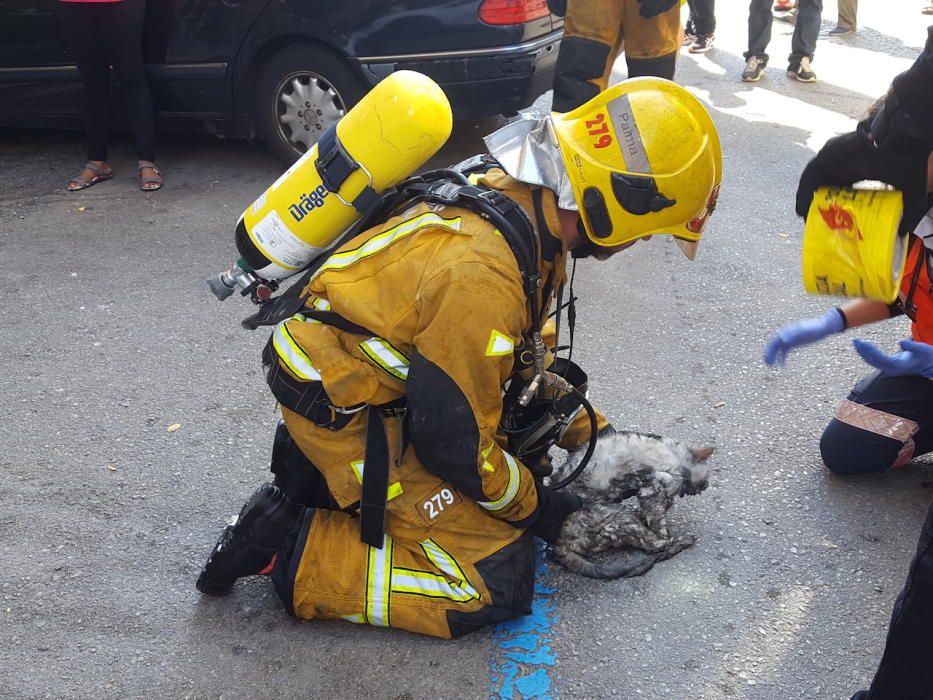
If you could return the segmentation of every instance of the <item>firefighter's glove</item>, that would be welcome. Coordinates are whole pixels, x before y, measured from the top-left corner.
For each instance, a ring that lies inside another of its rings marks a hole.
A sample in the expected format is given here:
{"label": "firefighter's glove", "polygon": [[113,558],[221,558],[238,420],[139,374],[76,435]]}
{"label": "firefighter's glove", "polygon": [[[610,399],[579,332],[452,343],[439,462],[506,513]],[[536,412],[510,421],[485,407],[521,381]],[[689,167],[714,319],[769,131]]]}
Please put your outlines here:
{"label": "firefighter's glove", "polygon": [[840,309],[832,308],[819,318],[801,320],[790,323],[781,328],[778,332],[770,336],[766,343],[763,355],[764,362],[769,366],[778,365],[783,365],[789,352],[794,349],[823,339],[828,336],[845,330],[845,321]]}
{"label": "firefighter's glove", "polygon": [[861,180],[874,180],[889,184],[903,193],[904,203],[903,229],[911,232],[927,211],[927,159],[929,151],[925,149],[903,149],[890,146],[890,141],[879,147],[872,136],[870,119],[860,123],[855,131],[830,139],[804,169],[799,181],[796,197],[796,212],[801,218],[807,216],[815,190],[821,187],[848,187]]}
{"label": "firefighter's glove", "polygon": [[548,9],[553,14],[561,17],[566,16],[567,0],[547,0]]}
{"label": "firefighter's glove", "polygon": [[533,535],[539,537],[549,544],[554,544],[558,540],[563,523],[569,515],[583,507],[583,502],[579,497],[569,492],[552,490],[543,484],[539,478],[535,482],[538,499],[538,514],[536,519],[529,529]]}
{"label": "firefighter's glove", "polygon": [[930,144],[926,142],[920,125],[905,110],[896,94],[889,92],[880,108],[870,123],[870,132],[872,140],[879,148],[897,153],[906,154],[916,151],[930,150]]}
{"label": "firefighter's glove", "polygon": [[639,11],[640,15],[647,18],[651,18],[659,15],[667,11],[679,3],[679,0],[638,0],[640,6]]}
{"label": "firefighter's glove", "polygon": [[889,356],[872,343],[857,338],[852,341],[856,350],[865,362],[880,370],[883,374],[892,376],[909,375],[918,375],[928,378],[933,378],[933,346],[908,339],[900,341],[901,352]]}

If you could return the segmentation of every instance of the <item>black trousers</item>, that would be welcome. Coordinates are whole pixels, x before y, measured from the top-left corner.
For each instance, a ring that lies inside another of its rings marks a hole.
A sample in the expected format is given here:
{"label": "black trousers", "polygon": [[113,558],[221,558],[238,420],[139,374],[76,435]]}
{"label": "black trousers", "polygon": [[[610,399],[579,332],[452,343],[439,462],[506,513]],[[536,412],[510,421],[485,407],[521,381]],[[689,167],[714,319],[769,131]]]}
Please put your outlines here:
{"label": "black trousers", "polygon": [[686,0],[689,7],[689,17],[686,28],[688,34],[701,35],[710,35],[714,33],[716,28],[715,13],[715,0]]}
{"label": "black trousers", "polygon": [[820,442],[820,447],[824,464],[833,472],[845,475],[879,472],[904,464],[912,458],[933,451],[933,381],[917,375],[899,376],[887,376],[875,371],[863,378],[836,411],[836,416],[825,429]]}
{"label": "black trousers", "polygon": [[921,530],[917,551],[910,567],[905,585],[895,602],[883,656],[867,695],[861,693],[854,696],[860,700],[928,700],[933,697],[933,610],[933,506],[930,507]]}
{"label": "black trousers", "polygon": [[126,98],[126,105],[135,138],[138,159],[153,161],[155,157],[155,124],[152,99],[143,63],[142,38],[145,10],[145,0],[121,0],[117,2],[59,2],[60,17],[83,83],[86,104],[85,111],[88,160],[106,160],[108,155],[108,142],[111,114],[110,83],[110,66],[112,65]]}

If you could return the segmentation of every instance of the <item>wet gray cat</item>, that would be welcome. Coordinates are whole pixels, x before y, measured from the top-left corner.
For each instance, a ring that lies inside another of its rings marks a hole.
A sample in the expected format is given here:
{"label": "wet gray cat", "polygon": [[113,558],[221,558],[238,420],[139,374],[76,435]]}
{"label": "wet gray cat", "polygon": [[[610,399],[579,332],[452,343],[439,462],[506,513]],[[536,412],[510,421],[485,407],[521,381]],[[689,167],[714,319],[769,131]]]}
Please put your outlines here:
{"label": "wet gray cat", "polygon": [[[601,435],[589,464],[578,478],[566,488],[583,498],[585,507],[569,516],[562,527],[558,541],[551,549],[552,557],[570,571],[593,578],[608,579],[641,575],[658,562],[669,558],[694,544],[696,539],[692,534],[676,535],[670,533],[666,515],[676,497],[701,493],[708,485],[708,459],[715,448],[691,448],[679,441],[654,435],[631,432],[617,432]],[[578,450],[555,473],[553,479],[560,479],[570,473],[579,462],[585,450]],[[622,559],[608,563],[593,562],[591,558],[594,554],[624,549]],[[637,503],[622,502],[634,496]]]}

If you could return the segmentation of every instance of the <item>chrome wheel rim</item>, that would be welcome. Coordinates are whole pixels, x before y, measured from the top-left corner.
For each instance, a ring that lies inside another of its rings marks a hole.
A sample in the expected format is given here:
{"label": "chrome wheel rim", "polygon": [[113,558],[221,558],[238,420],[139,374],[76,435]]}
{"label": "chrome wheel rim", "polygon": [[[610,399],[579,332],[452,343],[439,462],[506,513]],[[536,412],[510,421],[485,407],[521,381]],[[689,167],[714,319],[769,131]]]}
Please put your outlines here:
{"label": "chrome wheel rim", "polygon": [[316,143],[327,129],[346,113],[346,106],[341,96],[331,83],[321,76],[311,71],[298,71],[288,75],[281,80],[275,92],[275,122],[281,139],[299,154],[306,152]]}

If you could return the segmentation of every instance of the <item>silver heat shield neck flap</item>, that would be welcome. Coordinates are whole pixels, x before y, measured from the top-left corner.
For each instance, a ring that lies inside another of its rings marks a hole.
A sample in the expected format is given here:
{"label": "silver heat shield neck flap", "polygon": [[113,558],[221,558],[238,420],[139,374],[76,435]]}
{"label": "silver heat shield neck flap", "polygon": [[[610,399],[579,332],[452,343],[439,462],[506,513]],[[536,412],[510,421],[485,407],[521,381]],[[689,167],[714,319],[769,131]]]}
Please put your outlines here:
{"label": "silver heat shield neck flap", "polygon": [[542,186],[551,190],[557,194],[559,208],[578,212],[578,207],[569,181],[550,117],[546,116],[524,116],[483,138],[488,151],[511,177],[528,184]]}

